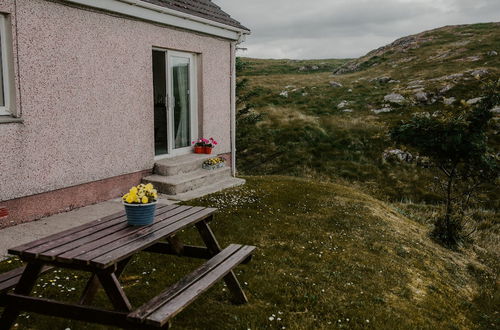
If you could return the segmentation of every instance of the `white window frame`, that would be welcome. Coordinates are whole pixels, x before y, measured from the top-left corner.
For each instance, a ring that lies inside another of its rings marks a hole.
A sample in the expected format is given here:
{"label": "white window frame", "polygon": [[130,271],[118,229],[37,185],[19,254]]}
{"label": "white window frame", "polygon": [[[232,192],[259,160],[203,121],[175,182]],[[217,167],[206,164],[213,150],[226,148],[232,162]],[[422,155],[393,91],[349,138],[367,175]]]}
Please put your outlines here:
{"label": "white window frame", "polygon": [[9,23],[10,21],[6,14],[0,13],[0,40],[1,54],[2,74],[4,101],[5,105],[0,107],[0,115],[7,115],[11,116],[15,115],[14,106],[14,102],[15,98],[13,94],[13,74],[12,57],[11,46],[12,42]]}

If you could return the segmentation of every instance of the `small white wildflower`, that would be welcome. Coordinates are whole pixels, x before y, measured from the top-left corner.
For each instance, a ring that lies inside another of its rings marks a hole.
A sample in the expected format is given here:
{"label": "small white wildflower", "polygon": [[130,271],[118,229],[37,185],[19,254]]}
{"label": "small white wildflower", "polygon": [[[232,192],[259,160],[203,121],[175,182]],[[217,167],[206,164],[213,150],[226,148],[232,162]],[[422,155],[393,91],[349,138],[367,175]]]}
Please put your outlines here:
{"label": "small white wildflower", "polygon": [[273,321],[274,319],[273,315],[272,317],[271,315],[268,319],[270,320],[268,321]]}

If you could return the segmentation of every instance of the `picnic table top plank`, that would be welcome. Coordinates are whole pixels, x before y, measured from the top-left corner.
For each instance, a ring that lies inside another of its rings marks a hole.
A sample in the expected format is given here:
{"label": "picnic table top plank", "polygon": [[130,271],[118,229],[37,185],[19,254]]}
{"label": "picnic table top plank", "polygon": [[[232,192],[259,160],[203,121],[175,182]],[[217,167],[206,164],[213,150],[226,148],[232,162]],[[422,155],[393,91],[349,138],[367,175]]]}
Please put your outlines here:
{"label": "picnic table top plank", "polygon": [[154,224],[144,228],[144,233],[135,237],[133,235],[117,241],[110,244],[115,249],[91,260],[90,264],[98,267],[99,268],[106,268],[114,263],[132,255],[137,252],[153,244],[157,241],[161,239],[185,228],[194,223],[205,219],[214,213],[217,209],[212,208],[194,207],[191,209],[199,211],[183,218],[178,215],[180,219],[174,222],[174,217],[169,222]]}
{"label": "picnic table top plank", "polygon": [[155,243],[162,238],[172,235],[190,225],[205,219],[214,213],[216,209],[210,208],[173,205],[160,205],[156,210],[154,223],[152,225],[136,227],[126,224],[124,212],[119,212],[112,215],[51,236],[37,241],[36,244],[31,243],[13,249],[23,258],[30,260],[39,260],[45,262],[58,262],[76,266],[81,265],[101,269],[108,267]]}
{"label": "picnic table top plank", "polygon": [[9,253],[15,255],[22,255],[23,252],[29,249],[34,248],[58,238],[66,236],[96,225],[96,223],[103,223],[125,215],[125,211],[120,211],[111,215],[77,226],[54,234],[17,246],[8,250]]}
{"label": "picnic table top plank", "polygon": [[60,237],[34,248],[23,251],[23,256],[30,257],[38,257],[41,259],[53,260],[57,252],[61,253],[68,246],[77,246],[80,241],[86,237],[91,237],[94,235],[99,235],[103,231],[112,229],[124,223],[125,215],[104,223],[99,223],[94,226],[66,236]]}
{"label": "picnic table top plank", "polygon": [[[89,243],[117,232],[131,227],[127,225],[124,216],[106,223],[106,226],[102,226],[98,225],[94,227],[80,232],[76,236],[70,235],[65,237],[58,242],[54,243],[52,248],[41,251],[44,248],[36,249],[35,251],[40,257],[42,259],[52,260],[57,256],[66,252],[88,244]],[[156,216],[163,214],[174,207],[172,206],[162,206],[155,211]],[[32,252],[33,250],[29,250],[28,253]]]}
{"label": "picnic table top plank", "polygon": [[[57,256],[56,260],[63,262],[68,262],[73,260],[77,260],[76,257],[81,257],[79,260],[87,263],[93,257],[84,257],[84,255],[89,255],[92,251],[96,251],[99,249],[103,249],[106,245],[115,241],[118,239],[140,232],[144,227],[132,227],[124,223],[124,228],[121,230],[101,238],[95,240],[84,245],[67,251]],[[168,219],[178,214],[186,211],[190,207],[179,206],[171,208],[166,212],[156,216],[155,221],[157,223]]]}

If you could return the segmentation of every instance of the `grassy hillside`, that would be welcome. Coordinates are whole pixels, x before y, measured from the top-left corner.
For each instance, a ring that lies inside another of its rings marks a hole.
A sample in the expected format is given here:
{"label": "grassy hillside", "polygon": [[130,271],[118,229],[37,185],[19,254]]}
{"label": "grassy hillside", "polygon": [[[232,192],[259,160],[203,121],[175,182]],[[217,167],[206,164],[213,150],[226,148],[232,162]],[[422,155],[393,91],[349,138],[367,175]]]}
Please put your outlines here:
{"label": "grassy hillside", "polygon": [[[260,117],[248,131],[243,129],[239,139],[238,165],[243,174],[284,174],[337,180],[342,179],[354,184],[358,184],[377,197],[392,201],[408,200],[430,202],[439,202],[439,196],[428,188],[432,175],[413,166],[392,164],[383,160],[384,150],[393,148],[387,136],[389,127],[417,113],[429,115],[444,111],[452,111],[461,100],[471,100],[483,96],[481,85],[486,81],[499,79],[500,73],[500,23],[481,24],[445,27],[400,39],[389,45],[373,51],[358,59],[349,61],[342,60],[300,61],[241,59],[247,64],[239,79],[248,79],[248,102],[253,108],[251,114]],[[333,71],[310,70],[311,66],[327,63],[336,66]],[[499,200],[484,194],[485,207],[499,207]],[[491,144],[499,147],[498,124],[490,133]],[[399,104],[386,100],[388,94],[398,94],[401,99]],[[302,67],[309,67],[304,71],[298,71]]]}
{"label": "grassy hillside", "polygon": [[[240,82],[248,81],[240,94],[240,101],[251,109],[240,112],[237,153],[238,168],[243,174],[262,175],[290,175],[315,179],[319,181],[340,183],[360,190],[388,203],[400,213],[423,225],[428,234],[432,229],[432,225],[440,213],[443,194],[435,184],[434,173],[415,165],[384,158],[384,152],[395,148],[387,135],[390,127],[415,115],[432,116],[441,113],[455,114],[462,100],[472,104],[485,94],[483,87],[486,82],[500,80],[500,22],[446,27],[399,39],[360,58],[337,64],[332,72],[303,72],[296,69],[286,72],[273,69],[274,64],[287,61],[242,59],[247,66],[240,76]],[[500,184],[497,180],[489,185],[478,197],[474,208],[466,210],[469,229],[473,233],[462,248],[466,261],[479,257],[496,275],[480,283],[478,289],[484,293],[477,301],[486,310],[498,310],[500,291],[497,280],[500,272],[500,219],[498,212],[500,205]],[[493,108],[494,120],[488,133],[490,146],[498,156],[500,148],[500,108]],[[484,319],[498,319],[498,315],[485,312]],[[301,191],[308,193],[306,186]]]}
{"label": "grassy hillside", "polygon": [[299,60],[277,59],[258,59],[246,58],[245,62],[249,63],[242,73],[242,75],[249,76],[254,76],[274,74],[315,74],[323,72],[332,72],[348,62],[350,59],[335,59],[313,60]]}
{"label": "grassy hillside", "polygon": [[[251,244],[259,247],[250,265],[238,267],[237,272],[251,303],[241,306],[230,305],[228,289],[222,284],[217,285],[174,319],[174,329],[330,329],[336,328],[371,329],[492,329],[500,325],[494,314],[499,299],[490,296],[490,286],[494,284],[494,271],[481,263],[479,254],[450,252],[428,239],[426,225],[409,219],[402,213],[417,213],[416,209],[403,211],[348,186],[287,177],[267,176],[247,178],[247,185],[188,202],[189,204],[218,207],[220,211],[211,227],[224,247],[232,243]],[[180,260],[175,257],[142,253],[131,262],[122,276],[122,284],[133,305],[138,306],[200,264],[199,260]],[[45,275],[35,288],[34,295],[76,302],[88,276],[78,272],[60,272],[56,270]],[[106,327],[24,313],[19,317],[17,329],[111,329]],[[190,230],[180,235],[187,243],[201,244],[198,237]],[[19,263],[15,260],[0,262],[0,271],[13,268]],[[100,291],[97,301],[100,306],[110,306]]]}

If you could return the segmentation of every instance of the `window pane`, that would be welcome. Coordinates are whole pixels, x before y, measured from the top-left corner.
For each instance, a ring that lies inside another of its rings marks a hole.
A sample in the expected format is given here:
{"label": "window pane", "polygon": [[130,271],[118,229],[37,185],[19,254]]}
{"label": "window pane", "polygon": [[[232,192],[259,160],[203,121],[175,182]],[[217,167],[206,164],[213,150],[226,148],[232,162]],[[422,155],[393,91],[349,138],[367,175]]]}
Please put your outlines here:
{"label": "window pane", "polygon": [[172,62],[173,70],[172,77],[174,104],[174,124],[175,148],[181,148],[190,146],[190,125],[191,121],[190,114],[190,106],[189,88],[190,84],[189,77],[190,72],[189,69],[190,62],[188,58],[176,57],[172,57]]}
{"label": "window pane", "polygon": [[153,73],[154,107],[154,126],[155,148],[155,155],[162,155],[168,153],[168,136],[167,123],[166,88],[167,84],[166,71],[166,65],[165,52],[161,51],[153,51]]}
{"label": "window pane", "polygon": [[[0,106],[5,106],[4,93],[4,83],[3,64],[3,60],[2,47],[3,37],[2,32],[3,34],[2,27],[1,25],[0,27]],[[1,24],[1,20],[0,23]]]}

